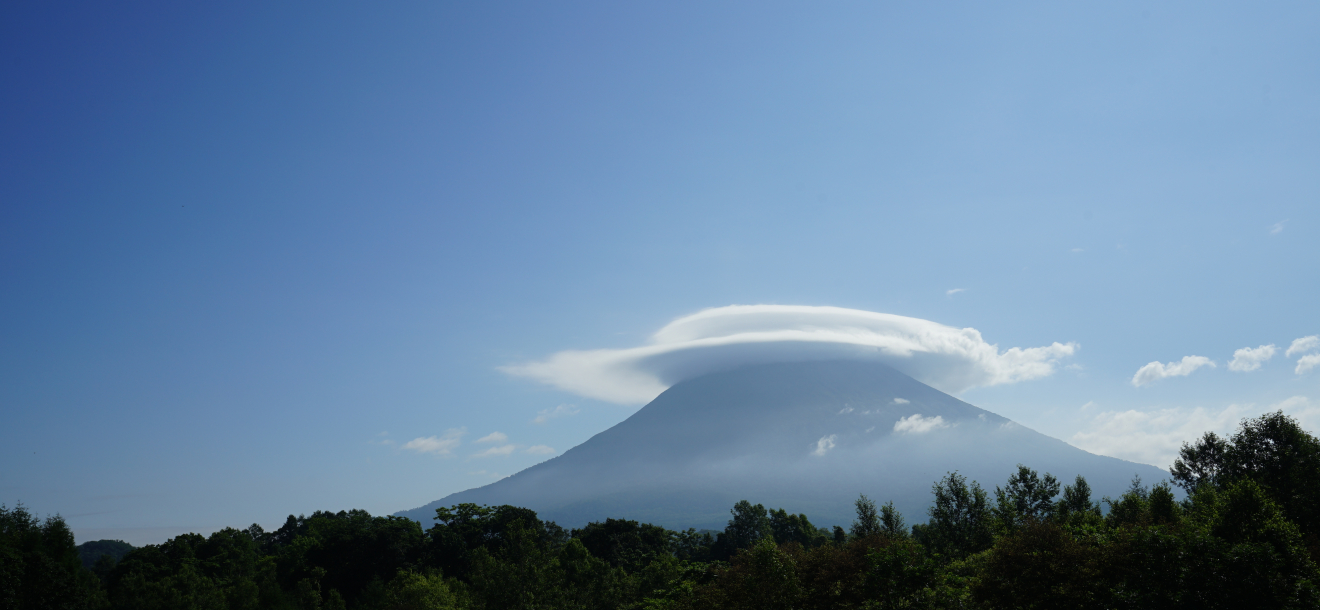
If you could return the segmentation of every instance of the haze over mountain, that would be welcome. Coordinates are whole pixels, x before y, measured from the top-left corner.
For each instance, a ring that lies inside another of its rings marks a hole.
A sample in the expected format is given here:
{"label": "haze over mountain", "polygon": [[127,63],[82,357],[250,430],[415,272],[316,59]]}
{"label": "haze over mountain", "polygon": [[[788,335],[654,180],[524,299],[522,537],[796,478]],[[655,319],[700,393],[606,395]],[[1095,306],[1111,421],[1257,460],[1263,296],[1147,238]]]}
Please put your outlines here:
{"label": "haze over mountain", "polygon": [[1085,476],[1098,496],[1121,494],[1135,474],[1152,483],[1168,475],[1156,467],[1092,454],[952,397],[881,363],[859,359],[752,365],[693,378],[673,385],[632,416],[557,457],[485,486],[453,494],[422,507],[397,513],[430,524],[436,508],[465,502],[525,506],[568,527],[608,517],[635,519],[675,528],[723,528],[732,505],[742,499],[807,515],[818,525],[850,523],[858,493],[880,501],[893,500],[910,522],[924,522],[934,480],[955,469],[992,492],[1021,463],[1070,483],[1076,474]]}

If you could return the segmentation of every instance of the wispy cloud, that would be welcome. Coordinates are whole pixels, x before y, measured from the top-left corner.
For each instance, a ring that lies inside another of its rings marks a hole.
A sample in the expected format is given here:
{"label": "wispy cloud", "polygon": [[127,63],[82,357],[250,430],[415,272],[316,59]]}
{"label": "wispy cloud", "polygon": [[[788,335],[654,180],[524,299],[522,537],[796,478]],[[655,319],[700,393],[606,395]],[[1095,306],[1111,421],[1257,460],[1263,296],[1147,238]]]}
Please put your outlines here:
{"label": "wispy cloud", "polygon": [[473,442],[478,443],[505,443],[508,439],[507,434],[496,431]]}
{"label": "wispy cloud", "polygon": [[471,457],[478,458],[501,456],[507,456],[513,453],[517,448],[517,446],[512,444],[505,444],[507,445],[494,446],[472,455]]}
{"label": "wispy cloud", "polygon": [[1270,234],[1273,235],[1281,233],[1283,231],[1288,220],[1286,220],[1273,224],[1270,229]]}
{"label": "wispy cloud", "polygon": [[1070,251],[1073,253],[1079,253],[1084,251],[1083,248],[1072,248]]}
{"label": "wispy cloud", "polygon": [[904,404],[908,404],[911,402],[904,398],[897,397],[893,399],[892,404],[900,405]]}
{"label": "wispy cloud", "polygon": [[816,442],[816,447],[812,452],[813,455],[822,456],[827,452],[835,447],[837,435],[832,434],[823,437]]}
{"label": "wispy cloud", "polygon": [[460,446],[462,436],[466,434],[466,428],[448,429],[442,436],[418,437],[404,444],[401,448],[423,454],[433,454],[441,456],[446,456],[451,454],[453,450]]}
{"label": "wispy cloud", "polygon": [[839,414],[845,414],[853,412],[855,410],[851,407],[845,407],[839,411]]}
{"label": "wispy cloud", "polygon": [[1131,380],[1132,385],[1140,387],[1168,377],[1189,375],[1199,368],[1207,366],[1213,368],[1217,365],[1208,358],[1193,355],[1184,357],[1181,361],[1168,363],[1152,362],[1140,368]]}
{"label": "wispy cloud", "polygon": [[1293,340],[1290,346],[1285,353],[1285,357],[1291,357],[1297,354],[1302,354],[1314,350],[1320,346],[1320,335],[1312,335],[1303,337]]}
{"label": "wispy cloud", "polygon": [[1229,433],[1236,428],[1242,418],[1254,416],[1264,412],[1279,410],[1298,418],[1305,429],[1314,430],[1320,423],[1320,406],[1314,405],[1304,396],[1295,396],[1262,409],[1253,404],[1231,404],[1217,411],[1199,407],[1192,409],[1176,408],[1151,411],[1128,410],[1103,412],[1095,416],[1085,431],[1073,434],[1070,443],[1091,452],[1167,468],[1171,466],[1183,442],[1193,441],[1205,432]]}
{"label": "wispy cloud", "polygon": [[552,419],[574,415],[580,412],[580,409],[574,405],[568,404],[561,404],[552,409],[547,409],[539,411],[537,417],[532,420],[534,424],[543,425]]}
{"label": "wispy cloud", "polygon": [[1320,354],[1310,354],[1298,359],[1294,374],[1300,375],[1320,366]]}
{"label": "wispy cloud", "polygon": [[966,292],[968,289],[960,288],[955,288],[946,291],[946,296],[952,296],[959,293]]}
{"label": "wispy cloud", "polygon": [[1004,350],[983,340],[980,332],[972,328],[957,329],[926,320],[889,314],[833,307],[759,305],[713,308],[673,321],[653,335],[648,345],[632,348],[559,352],[542,361],[500,367],[508,374],[530,378],[581,395],[621,404],[645,403],[675,383],[711,372],[749,364],[834,359],[858,359],[883,362],[945,392],[957,393],[973,387],[999,385],[1053,375],[1057,361],[1075,353],[1079,346],[1072,343]]}
{"label": "wispy cloud", "polygon": [[534,445],[525,449],[524,453],[536,455],[547,455],[556,453],[555,449],[546,445]]}
{"label": "wispy cloud", "polygon": [[948,424],[943,420],[942,416],[928,417],[924,417],[920,414],[914,414],[908,417],[899,419],[895,424],[893,429],[895,432],[909,434],[922,434],[936,429],[948,427]]}
{"label": "wispy cloud", "polygon": [[1277,350],[1274,344],[1260,346],[1256,348],[1242,348],[1235,351],[1233,359],[1228,363],[1228,370],[1238,372],[1247,372],[1257,370],[1266,362],[1272,358]]}

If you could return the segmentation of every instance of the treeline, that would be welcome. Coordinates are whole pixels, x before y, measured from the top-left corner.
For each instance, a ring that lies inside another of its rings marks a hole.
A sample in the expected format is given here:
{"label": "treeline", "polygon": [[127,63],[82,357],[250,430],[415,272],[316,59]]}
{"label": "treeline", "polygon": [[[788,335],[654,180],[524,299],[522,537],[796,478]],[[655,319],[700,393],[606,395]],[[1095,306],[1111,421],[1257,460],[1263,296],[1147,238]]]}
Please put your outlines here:
{"label": "treeline", "polygon": [[291,517],[277,531],[225,529],[207,537],[189,534],[132,551],[116,562],[107,554],[85,570],[63,521],[56,517],[41,523],[22,509],[0,509],[0,598],[6,608],[401,610],[444,609],[597,609],[1172,608],[1312,608],[1320,606],[1316,557],[1320,549],[1320,443],[1281,412],[1245,421],[1230,439],[1210,434],[1182,448],[1170,481],[1146,487],[1137,479],[1121,497],[1096,500],[1082,476],[1067,484],[1022,466],[991,491],[953,472],[935,483],[926,522],[908,526],[893,505],[859,497],[852,527],[817,528],[806,516],[739,501],[723,532],[674,531],[633,521],[609,519],[570,532],[524,508],[465,504],[437,510],[436,525],[424,531],[416,521],[351,511]]}

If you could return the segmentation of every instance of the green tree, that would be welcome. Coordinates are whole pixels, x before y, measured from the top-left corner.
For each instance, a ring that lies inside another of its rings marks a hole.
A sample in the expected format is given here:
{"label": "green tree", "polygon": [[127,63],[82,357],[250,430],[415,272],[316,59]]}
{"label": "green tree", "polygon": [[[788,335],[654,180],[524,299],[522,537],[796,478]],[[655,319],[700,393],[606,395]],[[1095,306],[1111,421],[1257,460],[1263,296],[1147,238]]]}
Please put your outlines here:
{"label": "green tree", "polygon": [[98,579],[83,567],[72,533],[60,515],[49,516],[43,521],[30,514],[21,503],[12,509],[0,504],[0,608],[62,608],[76,609],[100,607],[104,602]]}
{"label": "green tree", "polygon": [[591,522],[581,529],[573,530],[571,537],[578,540],[592,556],[607,561],[610,566],[624,569],[629,572],[635,572],[662,555],[669,554],[673,533],[662,527],[649,524],[640,524],[636,521],[616,519],[607,519],[603,522]]}
{"label": "green tree", "polygon": [[926,525],[914,532],[919,534],[918,541],[934,551],[948,557],[960,558],[989,548],[993,539],[991,524],[993,518],[986,493],[974,480],[969,486],[966,479],[955,471],[948,474],[933,485],[934,504],[928,511],[930,519]]}
{"label": "green tree", "polygon": [[748,500],[740,500],[731,510],[732,518],[717,541],[718,555],[725,558],[730,557],[738,550],[750,548],[763,538],[773,539],[773,531],[767,511],[762,504],[752,505]]}
{"label": "green tree", "polygon": [[905,539],[910,536],[907,525],[901,514],[895,507],[891,500],[881,507],[880,512],[880,529],[881,533],[893,539]]}
{"label": "green tree", "polygon": [[863,494],[855,502],[856,519],[852,524],[850,534],[855,539],[865,538],[879,534],[882,529],[876,503]]}
{"label": "green tree", "polygon": [[1017,472],[1010,476],[1005,488],[995,487],[996,505],[994,511],[995,518],[1001,528],[1008,531],[1015,529],[1028,521],[1044,521],[1052,515],[1054,507],[1053,499],[1059,492],[1060,485],[1056,478],[1047,472],[1043,478],[1033,470],[1019,464]]}
{"label": "green tree", "polygon": [[1213,432],[1206,432],[1202,437],[1193,443],[1183,442],[1178,457],[1170,469],[1174,481],[1190,495],[1203,483],[1213,484],[1218,482],[1221,470],[1225,467],[1225,461],[1229,448],[1229,443]]}

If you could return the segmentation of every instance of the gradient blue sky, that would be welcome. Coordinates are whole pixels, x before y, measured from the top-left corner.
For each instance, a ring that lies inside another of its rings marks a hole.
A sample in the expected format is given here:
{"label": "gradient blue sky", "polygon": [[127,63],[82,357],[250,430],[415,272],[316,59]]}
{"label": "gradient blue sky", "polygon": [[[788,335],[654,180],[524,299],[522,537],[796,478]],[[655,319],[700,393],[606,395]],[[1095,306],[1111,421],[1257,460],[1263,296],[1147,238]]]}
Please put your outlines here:
{"label": "gradient blue sky", "polygon": [[[149,543],[183,531],[281,522],[286,514],[360,507],[379,514],[414,507],[546,459],[527,447],[569,448],[636,410],[572,395],[497,370],[566,349],[631,348],[677,317],[728,304],[836,305],[974,328],[1003,349],[1075,341],[1081,349],[1051,378],[967,391],[961,398],[1093,451],[1156,462],[1184,435],[1280,404],[1303,417],[1320,408],[1320,369],[1299,375],[1283,352],[1293,339],[1320,333],[1320,36],[1320,7],[1306,2],[918,3],[228,3],[218,6],[140,3],[9,3],[0,8],[0,481],[0,502],[65,515],[81,540],[108,537]],[[1218,365],[1139,388],[1129,382],[1143,364],[1206,356]],[[1229,371],[1233,350],[1270,343],[1280,352],[1256,372]],[[467,430],[448,457],[401,449],[406,441]],[[515,445],[510,456],[472,457],[487,447]],[[560,405],[573,415],[532,422]],[[506,443],[475,443],[498,430]]]}

